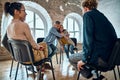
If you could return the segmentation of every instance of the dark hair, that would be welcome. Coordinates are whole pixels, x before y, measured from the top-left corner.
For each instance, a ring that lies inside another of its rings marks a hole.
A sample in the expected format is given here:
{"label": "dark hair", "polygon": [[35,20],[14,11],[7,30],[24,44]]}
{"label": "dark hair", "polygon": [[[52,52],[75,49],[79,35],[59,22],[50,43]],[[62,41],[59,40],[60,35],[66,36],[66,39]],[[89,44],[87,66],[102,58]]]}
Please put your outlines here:
{"label": "dark hair", "polygon": [[60,24],[60,21],[56,21],[55,24]]}
{"label": "dark hair", "polygon": [[8,13],[12,16],[14,16],[14,10],[17,9],[15,10],[20,10],[23,4],[18,2],[12,2],[14,3],[6,2],[4,6],[4,9],[6,16]]}
{"label": "dark hair", "polygon": [[83,0],[82,2],[82,6],[83,8],[86,7],[90,9],[90,10],[96,8],[97,8],[98,2],[97,0]]}

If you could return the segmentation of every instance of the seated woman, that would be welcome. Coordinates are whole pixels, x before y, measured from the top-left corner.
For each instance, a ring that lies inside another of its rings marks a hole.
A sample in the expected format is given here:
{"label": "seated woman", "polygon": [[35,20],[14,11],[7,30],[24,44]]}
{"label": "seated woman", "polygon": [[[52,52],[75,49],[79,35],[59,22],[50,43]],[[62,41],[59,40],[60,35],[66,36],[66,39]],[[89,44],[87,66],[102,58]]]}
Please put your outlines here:
{"label": "seated woman", "polygon": [[64,37],[60,38],[59,41],[62,46],[63,46],[62,49],[63,47],[67,56],[68,59],[69,57],[69,51],[71,54],[75,54],[74,53],[75,44],[74,43],[69,36],[69,34],[67,30],[63,28],[63,26],[62,24],[59,30],[59,32],[64,34]]}
{"label": "seated woman", "polygon": [[44,53],[44,56],[47,57],[48,55],[48,53],[47,44],[44,42],[38,44],[36,43],[35,42],[31,34],[30,29],[27,23],[24,22],[25,18],[27,14],[26,14],[24,5],[21,3],[17,2],[9,3],[11,2],[6,2],[5,4],[5,8],[4,6],[6,17],[9,13],[12,17],[13,15],[13,18],[7,29],[7,35],[8,39],[11,39],[24,40],[28,41],[31,45],[33,49],[34,53],[34,57],[35,61],[38,61],[42,59],[36,57],[38,56],[35,51],[38,50],[43,53]]}

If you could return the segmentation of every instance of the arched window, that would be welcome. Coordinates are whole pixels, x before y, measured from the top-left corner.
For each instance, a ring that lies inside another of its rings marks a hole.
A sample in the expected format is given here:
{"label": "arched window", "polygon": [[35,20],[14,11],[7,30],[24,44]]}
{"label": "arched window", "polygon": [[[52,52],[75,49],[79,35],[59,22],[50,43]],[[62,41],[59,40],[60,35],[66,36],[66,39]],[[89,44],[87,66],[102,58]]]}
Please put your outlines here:
{"label": "arched window", "polygon": [[[26,17],[26,21],[28,24],[31,30],[31,32],[33,36],[35,39],[35,40],[39,37],[44,37],[45,35],[45,26],[43,20],[39,17],[40,16],[32,11],[26,10],[26,12],[28,15]],[[42,34],[42,35],[41,36],[41,34]]]}
{"label": "arched window", "polygon": [[82,38],[83,40],[82,35],[82,30],[83,32],[82,25],[82,18],[79,14],[75,13],[71,13],[66,16],[63,24],[65,29],[67,29],[70,34],[70,37],[74,37],[78,39],[76,40],[82,43]]}

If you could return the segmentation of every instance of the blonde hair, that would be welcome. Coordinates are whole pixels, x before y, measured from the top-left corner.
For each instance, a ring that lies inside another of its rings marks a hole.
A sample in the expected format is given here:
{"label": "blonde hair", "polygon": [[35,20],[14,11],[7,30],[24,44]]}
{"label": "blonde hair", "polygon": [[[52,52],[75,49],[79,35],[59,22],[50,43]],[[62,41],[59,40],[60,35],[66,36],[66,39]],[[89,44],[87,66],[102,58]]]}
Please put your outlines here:
{"label": "blonde hair", "polygon": [[90,9],[90,10],[96,8],[97,8],[98,2],[98,0],[83,0],[82,2],[82,6],[83,8],[86,7]]}

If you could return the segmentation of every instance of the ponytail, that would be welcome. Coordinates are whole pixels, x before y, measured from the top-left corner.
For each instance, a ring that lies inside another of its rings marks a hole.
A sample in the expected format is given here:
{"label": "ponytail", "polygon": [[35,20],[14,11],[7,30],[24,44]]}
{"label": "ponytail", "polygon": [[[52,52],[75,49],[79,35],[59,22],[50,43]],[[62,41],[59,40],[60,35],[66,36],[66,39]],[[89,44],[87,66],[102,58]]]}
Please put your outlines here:
{"label": "ponytail", "polygon": [[10,2],[6,2],[4,6],[4,10],[6,17],[8,15],[10,6]]}
{"label": "ponytail", "polygon": [[22,3],[17,2],[9,3],[11,2],[6,2],[4,6],[4,10],[6,17],[8,14],[8,13],[12,16],[14,16],[14,10],[17,9],[15,10],[20,10],[22,6]]}

